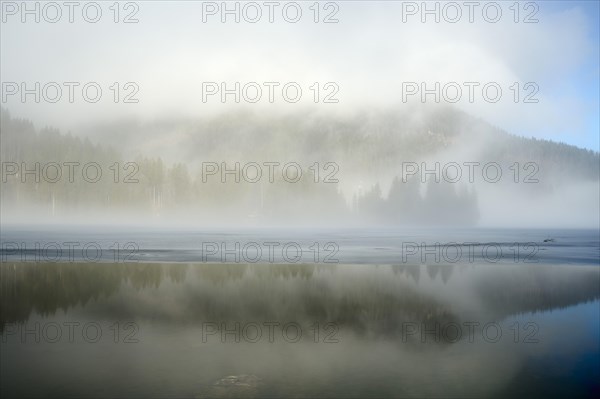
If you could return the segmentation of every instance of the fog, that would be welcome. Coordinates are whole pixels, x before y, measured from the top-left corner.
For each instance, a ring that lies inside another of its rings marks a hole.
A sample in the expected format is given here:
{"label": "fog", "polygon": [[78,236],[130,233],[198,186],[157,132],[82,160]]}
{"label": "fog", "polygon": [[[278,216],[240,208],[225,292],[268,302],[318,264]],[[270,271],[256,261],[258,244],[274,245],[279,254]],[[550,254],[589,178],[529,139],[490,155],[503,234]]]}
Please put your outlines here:
{"label": "fog", "polygon": [[125,1],[105,2],[0,1],[0,393],[1,397],[347,397],[600,397],[600,322],[598,309],[600,294],[600,3],[596,1]]}
{"label": "fog", "polygon": [[[266,115],[245,112],[231,113],[203,119],[163,120],[146,124],[126,121],[89,130],[89,139],[82,140],[50,130],[36,131],[30,123],[13,118],[5,111],[2,128],[3,177],[2,204],[3,222],[82,222],[139,223],[211,226],[276,226],[449,225],[523,227],[594,227],[598,217],[598,154],[563,144],[519,138],[506,133],[451,107],[424,109],[420,105],[405,112],[395,110],[364,112],[340,118],[316,112],[308,114]],[[101,145],[91,144],[100,131],[108,132]]]}
{"label": "fog", "polygon": [[[503,4],[496,20],[495,9],[487,13],[458,4],[459,10],[438,4],[438,15],[423,13],[419,2],[355,2],[319,4],[318,11],[302,2],[297,23],[276,8],[269,23],[269,7],[256,2],[262,16],[255,24],[246,3],[238,3],[239,23],[234,14],[222,14],[221,2],[143,2],[127,8],[122,4],[118,15],[106,4],[101,6],[102,18],[90,24],[77,9],[70,23],[66,8],[56,24],[40,5],[39,19],[3,4],[1,49],[2,93],[2,223],[137,223],[214,226],[379,226],[444,225],[536,227],[597,227],[599,215],[598,92],[589,88],[598,87],[598,5],[585,2],[542,3],[533,8],[519,2],[519,13]],[[68,170],[71,163],[98,163],[103,178],[91,183],[79,170]],[[97,102],[87,101],[82,88],[91,81],[102,93]],[[51,181],[56,172],[52,163],[61,165],[61,179]],[[57,102],[48,101],[58,89],[63,94]],[[258,90],[263,94],[257,102],[248,101]],[[302,179],[290,178],[300,167]],[[254,181],[257,164],[263,177]],[[121,23],[128,18],[137,23]]]}
{"label": "fog", "polygon": [[[114,23],[107,5],[98,23],[86,23],[79,12],[74,14],[74,22],[45,23],[42,12],[39,23],[21,23],[20,14],[3,16],[7,19],[2,25],[2,78],[4,82],[99,82],[105,92],[101,101],[92,105],[80,100],[51,104],[19,103],[18,96],[9,96],[4,104],[19,116],[29,117],[65,130],[121,116],[136,116],[148,121],[158,116],[196,116],[232,110],[232,103],[202,102],[202,82],[269,82],[298,82],[306,92],[299,104],[261,101],[251,108],[270,113],[276,108],[297,112],[300,105],[312,101],[308,87],[315,82],[336,82],[340,88],[338,104],[320,104],[326,112],[354,112],[367,106],[387,105],[402,100],[402,82],[446,83],[451,82],[496,82],[502,86],[504,96],[496,103],[483,102],[480,87],[470,103],[466,88],[458,104],[470,113],[514,133],[547,138],[570,137],[571,142],[583,141],[580,133],[597,117],[598,92],[582,92],[598,84],[597,4],[571,2],[541,3],[535,13],[522,3],[518,19],[523,21],[531,14],[532,23],[514,23],[514,11],[502,4],[498,22],[487,22],[481,8],[473,9],[470,23],[469,8],[460,6],[461,19],[451,24],[455,11],[439,6],[439,15],[423,15],[420,6],[413,16],[405,2],[353,2],[340,4],[337,9],[321,9],[318,19],[337,19],[338,23],[313,23],[314,13],[306,3],[301,6],[302,17],[295,23],[286,23],[281,8],[273,12],[273,23],[268,22],[268,8],[262,7],[263,18],[255,23],[245,22],[240,6],[240,22],[236,24],[234,15],[225,15],[226,23],[221,23],[221,7],[215,16],[204,11],[205,2],[144,2],[134,14],[139,23]],[[113,104],[108,87],[112,82],[136,82],[139,87],[138,104]],[[509,86],[515,82],[535,82],[539,87],[537,104],[515,104]]]}

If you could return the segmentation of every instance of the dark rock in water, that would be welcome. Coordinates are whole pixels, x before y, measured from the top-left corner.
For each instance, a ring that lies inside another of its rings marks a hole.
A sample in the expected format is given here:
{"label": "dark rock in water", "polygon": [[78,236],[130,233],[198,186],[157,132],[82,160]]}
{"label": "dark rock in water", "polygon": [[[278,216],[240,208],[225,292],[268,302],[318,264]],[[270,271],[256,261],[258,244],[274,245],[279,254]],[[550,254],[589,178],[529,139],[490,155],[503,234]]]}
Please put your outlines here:
{"label": "dark rock in water", "polygon": [[552,238],[546,238],[548,239],[544,239],[543,242],[554,242],[554,239]]}
{"label": "dark rock in water", "polygon": [[254,375],[240,374],[242,375],[233,375],[227,376],[218,380],[212,384],[204,387],[205,388],[194,397],[198,398],[254,398],[259,397],[259,388],[261,384],[261,379]]}
{"label": "dark rock in water", "polygon": [[252,388],[257,386],[261,379],[254,375],[247,375],[243,374],[236,376],[234,375],[225,377],[215,382],[214,386],[227,387],[239,387]]}

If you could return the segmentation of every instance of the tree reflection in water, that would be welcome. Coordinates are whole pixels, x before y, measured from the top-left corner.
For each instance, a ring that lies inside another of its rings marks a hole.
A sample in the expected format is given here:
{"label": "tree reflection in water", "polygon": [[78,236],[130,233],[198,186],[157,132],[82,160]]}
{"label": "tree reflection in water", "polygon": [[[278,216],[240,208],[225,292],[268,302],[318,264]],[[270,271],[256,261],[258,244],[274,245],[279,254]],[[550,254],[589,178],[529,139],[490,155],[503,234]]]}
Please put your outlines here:
{"label": "tree reflection in water", "polygon": [[[397,335],[404,322],[431,324],[470,321],[480,317],[488,321],[528,312],[562,308],[599,298],[599,269],[595,267],[526,265],[401,265],[381,266],[339,265],[150,264],[106,264],[72,263],[62,264],[4,263],[0,265],[1,279],[1,327],[7,323],[24,322],[34,313],[44,317],[54,315],[57,310],[68,312],[70,308],[95,303],[94,310],[100,316],[116,318],[128,317],[143,320],[151,314],[152,320],[172,323],[195,324],[207,321],[233,321],[242,322],[274,320],[291,321],[308,324],[332,322],[353,333],[360,335]],[[116,296],[118,292],[129,293],[126,297]]]}

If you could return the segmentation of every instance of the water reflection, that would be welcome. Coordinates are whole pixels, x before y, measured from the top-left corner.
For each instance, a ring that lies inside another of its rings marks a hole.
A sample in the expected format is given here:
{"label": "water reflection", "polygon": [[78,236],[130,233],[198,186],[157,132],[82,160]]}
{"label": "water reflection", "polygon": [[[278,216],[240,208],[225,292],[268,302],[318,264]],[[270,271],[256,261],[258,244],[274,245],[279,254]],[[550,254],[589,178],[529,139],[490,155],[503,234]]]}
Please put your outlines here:
{"label": "water reflection", "polygon": [[[526,266],[522,265],[507,266],[401,265],[383,266],[327,265],[147,264],[99,264],[79,263],[61,264],[5,263],[0,266],[1,276],[1,324],[27,321],[32,313],[51,317],[58,310],[68,311],[73,306],[84,306],[90,302],[108,305],[118,291],[133,291],[137,293],[116,309],[111,306],[107,311],[143,317],[151,306],[154,319],[162,318],[171,322],[191,322],[204,321],[208,318],[261,320],[291,314],[296,318],[343,323],[354,330],[369,328],[368,322],[400,320],[402,316],[418,321],[442,315],[452,318],[480,315],[495,319],[518,313],[555,309],[598,299],[600,269],[593,267]],[[163,296],[177,303],[178,312],[174,313],[161,300]],[[102,307],[95,306],[95,311],[102,311]]]}
{"label": "water reflection", "polygon": [[[359,396],[488,396],[544,392],[551,396],[568,388],[571,395],[588,395],[594,388],[593,382],[600,374],[594,362],[582,371],[586,378],[583,384],[565,370],[547,376],[540,359],[554,358],[555,348],[568,342],[571,348],[561,360],[566,364],[581,364],[583,355],[598,354],[597,331],[600,268],[590,266],[522,265],[288,265],[190,264],[55,264],[5,263],[1,264],[2,392],[35,394],[42,392],[60,396],[258,396]],[[135,323],[136,344],[123,345],[123,336],[91,344],[82,340],[38,343],[22,339],[18,327],[51,321],[58,323],[97,321],[107,333],[117,321],[122,335],[124,323]],[[286,323],[294,323],[304,334],[297,340],[278,337]],[[254,341],[255,334],[241,331],[252,323],[262,328],[263,338]],[[278,339],[268,340],[266,323],[279,323],[273,330]],[[522,372],[537,374],[540,379],[523,384]],[[488,323],[496,323],[503,336],[495,341],[496,327],[486,332]],[[65,374],[82,379],[65,384]],[[547,314],[558,315],[558,320],[548,320]],[[560,383],[562,390],[551,388]]]}

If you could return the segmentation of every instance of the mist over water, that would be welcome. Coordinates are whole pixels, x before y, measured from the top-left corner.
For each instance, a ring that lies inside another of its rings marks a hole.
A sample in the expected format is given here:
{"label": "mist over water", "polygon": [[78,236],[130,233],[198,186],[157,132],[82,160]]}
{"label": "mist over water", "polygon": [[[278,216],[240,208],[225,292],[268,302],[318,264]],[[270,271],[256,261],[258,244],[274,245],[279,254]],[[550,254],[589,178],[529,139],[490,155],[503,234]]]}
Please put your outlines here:
{"label": "mist over water", "polygon": [[[16,119],[3,110],[2,132],[3,171],[2,209],[6,223],[96,223],[221,226],[319,226],[324,227],[374,225],[389,226],[448,225],[452,226],[595,227],[598,218],[599,154],[567,145],[514,137],[451,107],[421,107],[389,109],[340,118],[318,113],[264,116],[244,112],[191,120],[168,120],[146,124],[111,124],[93,128],[90,140],[47,129],[39,131],[30,122]],[[99,143],[90,141],[101,133],[106,138]]]}
{"label": "mist over water", "polygon": [[[240,3],[193,2],[170,4],[146,2],[101,9],[98,18],[65,10],[56,22],[39,3],[29,15],[11,2],[3,7],[2,72],[2,216],[6,223],[90,223],[225,226],[312,226],[421,225],[597,228],[599,216],[598,91],[589,89],[598,86],[597,4],[575,3],[470,6],[405,2],[368,2],[268,5]],[[46,46],[36,40],[44,36],[54,45]],[[38,59],[52,60],[39,69]]]}
{"label": "mist over water", "polygon": [[2,1],[0,7],[0,396],[4,397],[382,398],[425,397],[600,397],[600,99],[599,4],[595,2],[422,2],[400,1],[255,2],[226,1],[26,2]]}

